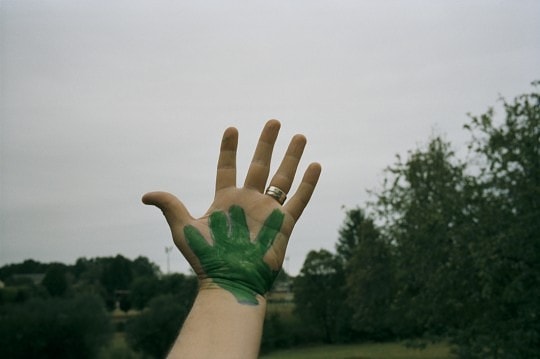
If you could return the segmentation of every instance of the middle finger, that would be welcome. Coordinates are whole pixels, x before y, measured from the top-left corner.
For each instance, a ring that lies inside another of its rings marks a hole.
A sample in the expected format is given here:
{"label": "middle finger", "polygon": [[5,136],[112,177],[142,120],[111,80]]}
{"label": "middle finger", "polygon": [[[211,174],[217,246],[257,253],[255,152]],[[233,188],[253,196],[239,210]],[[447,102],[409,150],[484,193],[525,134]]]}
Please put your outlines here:
{"label": "middle finger", "polygon": [[280,127],[280,122],[276,120],[269,120],[266,124],[261,134],[252,160],[245,180],[244,187],[255,189],[262,193],[269,175],[270,163],[273,149]]}

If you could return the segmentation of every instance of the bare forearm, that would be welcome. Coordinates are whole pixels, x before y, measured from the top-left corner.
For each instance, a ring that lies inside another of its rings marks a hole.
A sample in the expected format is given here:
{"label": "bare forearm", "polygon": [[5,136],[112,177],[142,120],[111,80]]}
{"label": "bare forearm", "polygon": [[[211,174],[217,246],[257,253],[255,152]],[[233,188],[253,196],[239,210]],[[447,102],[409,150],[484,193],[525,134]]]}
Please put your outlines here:
{"label": "bare forearm", "polygon": [[264,297],[258,296],[259,305],[248,305],[239,303],[232,294],[220,288],[213,288],[200,291],[179,335],[170,353],[168,358],[199,358],[203,359],[210,358],[225,358],[244,359],[257,358],[262,334],[262,330],[266,307],[266,303]]}

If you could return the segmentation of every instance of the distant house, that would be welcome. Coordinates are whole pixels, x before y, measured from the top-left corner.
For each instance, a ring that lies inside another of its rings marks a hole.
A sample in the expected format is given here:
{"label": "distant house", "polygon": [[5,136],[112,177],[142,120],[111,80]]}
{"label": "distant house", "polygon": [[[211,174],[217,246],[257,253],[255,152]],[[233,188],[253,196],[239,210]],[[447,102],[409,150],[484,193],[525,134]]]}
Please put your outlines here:
{"label": "distant house", "polygon": [[292,278],[287,278],[281,281],[277,281],[271,291],[267,295],[267,300],[270,302],[294,302],[294,295],[292,291]]}
{"label": "distant house", "polygon": [[4,282],[0,280],[0,289],[5,288],[5,286]]}
{"label": "distant house", "polygon": [[42,273],[29,273],[27,274],[15,274],[11,277],[16,281],[21,280],[28,280],[32,282],[32,283],[36,285],[41,284],[46,274]]}
{"label": "distant house", "polygon": [[292,280],[288,279],[277,282],[276,282],[272,290],[274,292],[282,292],[280,293],[291,292],[292,290]]}

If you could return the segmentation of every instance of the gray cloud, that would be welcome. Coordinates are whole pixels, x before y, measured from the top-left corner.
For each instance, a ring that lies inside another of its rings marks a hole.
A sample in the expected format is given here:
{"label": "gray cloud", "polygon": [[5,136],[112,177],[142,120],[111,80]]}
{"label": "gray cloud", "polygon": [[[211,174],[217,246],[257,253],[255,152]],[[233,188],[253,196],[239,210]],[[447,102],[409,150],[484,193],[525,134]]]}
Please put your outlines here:
{"label": "gray cloud", "polygon": [[[239,184],[245,173],[260,129],[267,118],[279,118],[283,125],[275,156],[279,159],[293,133],[304,132],[309,140],[302,169],[311,161],[322,161],[324,170],[317,193],[294,232],[289,249],[289,270],[296,273],[309,249],[333,248],[343,216],[342,205],[352,207],[367,200],[366,190],[379,185],[383,168],[392,163],[395,155],[426,141],[432,132],[444,133],[457,147],[467,139],[461,128],[468,112],[483,113],[501,94],[511,97],[530,89],[529,83],[537,78],[540,55],[540,5],[536,1],[510,2],[379,1],[375,2],[342,1],[210,2],[3,1],[1,11],[1,82],[0,265],[29,258],[73,262],[77,257],[122,254],[132,257],[143,255],[165,266],[164,246],[171,245],[169,232],[159,212],[139,204],[142,193],[155,189],[169,190],[180,196],[196,216],[202,214],[212,199],[215,162],[222,129],[233,124],[240,129]],[[172,269],[188,271],[184,260],[175,252]]]}

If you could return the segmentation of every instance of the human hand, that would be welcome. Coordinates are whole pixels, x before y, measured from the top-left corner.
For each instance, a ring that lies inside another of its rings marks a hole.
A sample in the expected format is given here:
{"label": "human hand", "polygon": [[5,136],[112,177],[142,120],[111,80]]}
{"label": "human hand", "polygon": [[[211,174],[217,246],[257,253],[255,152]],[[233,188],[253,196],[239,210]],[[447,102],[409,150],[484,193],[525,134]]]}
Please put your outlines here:
{"label": "human hand", "polygon": [[[313,193],[321,171],[321,166],[317,162],[309,165],[295,194],[287,202],[282,203],[264,192],[265,187],[269,174],[272,152],[281,124],[276,120],[270,120],[266,124],[261,134],[243,186],[240,188],[236,187],[236,153],[238,141],[238,131],[234,128],[228,128],[223,135],[218,163],[214,201],[204,216],[197,219],[192,217],[180,200],[170,193],[162,192],[151,192],[143,195],[144,204],[154,205],[161,209],[170,227],[174,242],[200,279],[200,290],[221,287],[234,295],[238,302],[245,304],[258,304],[257,296],[265,294],[270,288],[283,263],[288,240],[295,225]],[[304,135],[295,135],[291,141],[284,157],[270,184],[286,193],[290,190],[306,141]]]}

